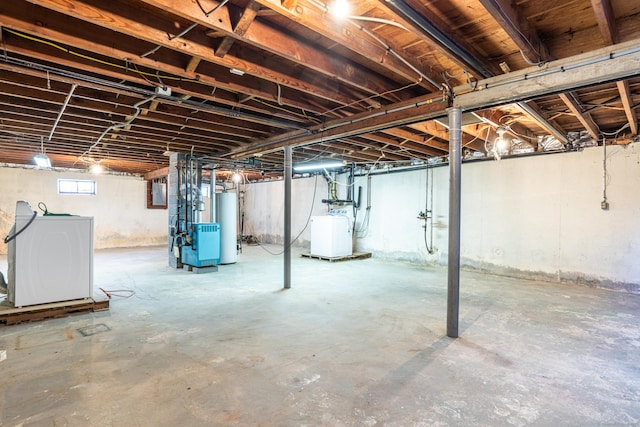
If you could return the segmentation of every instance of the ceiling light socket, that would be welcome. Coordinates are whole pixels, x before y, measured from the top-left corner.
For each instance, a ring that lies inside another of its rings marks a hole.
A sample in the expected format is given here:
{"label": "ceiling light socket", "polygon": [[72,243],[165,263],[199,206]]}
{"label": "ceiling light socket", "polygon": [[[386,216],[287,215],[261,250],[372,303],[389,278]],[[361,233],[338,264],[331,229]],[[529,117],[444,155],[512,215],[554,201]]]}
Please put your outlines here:
{"label": "ceiling light socket", "polygon": [[230,73],[240,76],[242,76],[246,73],[244,71],[234,68],[229,69]]}
{"label": "ceiling light socket", "polygon": [[166,86],[162,87],[155,87],[155,93],[159,95],[166,96],[171,96],[171,88]]}

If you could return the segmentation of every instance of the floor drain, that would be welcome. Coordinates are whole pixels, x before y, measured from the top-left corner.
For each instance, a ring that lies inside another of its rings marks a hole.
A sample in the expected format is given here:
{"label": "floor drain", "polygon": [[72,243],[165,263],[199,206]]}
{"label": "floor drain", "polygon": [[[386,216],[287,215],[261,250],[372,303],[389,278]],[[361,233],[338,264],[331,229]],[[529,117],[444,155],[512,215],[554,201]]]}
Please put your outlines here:
{"label": "floor drain", "polygon": [[81,335],[85,336],[89,336],[104,332],[110,331],[110,328],[106,325],[101,323],[101,324],[92,325],[84,327],[77,329],[77,330]]}

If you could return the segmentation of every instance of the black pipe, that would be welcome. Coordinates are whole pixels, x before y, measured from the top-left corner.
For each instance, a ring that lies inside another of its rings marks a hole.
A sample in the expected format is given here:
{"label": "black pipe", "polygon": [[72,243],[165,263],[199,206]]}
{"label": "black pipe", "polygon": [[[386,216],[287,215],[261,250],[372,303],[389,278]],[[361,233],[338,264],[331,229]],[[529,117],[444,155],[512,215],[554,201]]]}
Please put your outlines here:
{"label": "black pipe", "polygon": [[402,0],[386,0],[390,4],[396,9],[405,17],[434,39],[441,45],[451,52],[463,62],[472,67],[474,71],[478,72],[484,77],[491,77],[495,75],[494,73],[472,55],[460,47],[444,33],[438,28],[418,13]]}

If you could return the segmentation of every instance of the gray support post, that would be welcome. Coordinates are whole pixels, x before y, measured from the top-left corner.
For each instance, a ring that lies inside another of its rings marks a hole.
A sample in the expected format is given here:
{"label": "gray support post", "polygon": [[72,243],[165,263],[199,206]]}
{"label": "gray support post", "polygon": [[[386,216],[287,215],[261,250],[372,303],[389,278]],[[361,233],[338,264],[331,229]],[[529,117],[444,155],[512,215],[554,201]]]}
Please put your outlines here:
{"label": "gray support post", "polygon": [[284,288],[288,290],[291,286],[291,201],[292,167],[292,148],[289,146],[285,146],[284,149],[284,217]]}
{"label": "gray support post", "polygon": [[449,155],[450,182],[449,201],[449,231],[448,254],[448,287],[447,310],[447,337],[458,338],[459,296],[460,260],[461,203],[461,120],[462,110],[458,107],[453,107],[448,110],[450,128]]}

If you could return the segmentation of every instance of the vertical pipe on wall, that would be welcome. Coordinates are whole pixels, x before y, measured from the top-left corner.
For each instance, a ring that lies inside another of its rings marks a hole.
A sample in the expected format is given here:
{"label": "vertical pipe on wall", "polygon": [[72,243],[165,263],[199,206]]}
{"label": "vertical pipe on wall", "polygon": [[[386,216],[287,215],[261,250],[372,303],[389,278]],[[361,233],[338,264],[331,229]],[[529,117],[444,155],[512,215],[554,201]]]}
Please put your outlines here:
{"label": "vertical pipe on wall", "polygon": [[285,146],[284,149],[284,227],[284,288],[288,290],[291,286],[291,195],[292,173],[292,148],[289,146]]}
{"label": "vertical pipe on wall", "polygon": [[210,171],[210,183],[209,187],[210,205],[210,214],[209,223],[215,223],[216,221],[215,201],[216,195],[216,168],[212,168]]}
{"label": "vertical pipe on wall", "polygon": [[453,107],[448,110],[450,129],[449,154],[450,183],[449,200],[449,230],[448,253],[448,287],[447,310],[447,337],[458,338],[459,296],[460,262],[461,199],[461,107]]}

